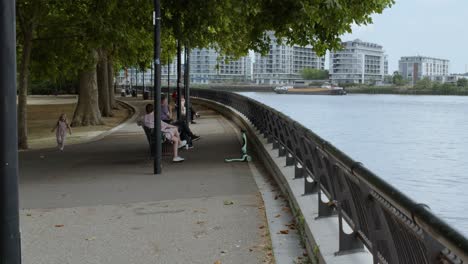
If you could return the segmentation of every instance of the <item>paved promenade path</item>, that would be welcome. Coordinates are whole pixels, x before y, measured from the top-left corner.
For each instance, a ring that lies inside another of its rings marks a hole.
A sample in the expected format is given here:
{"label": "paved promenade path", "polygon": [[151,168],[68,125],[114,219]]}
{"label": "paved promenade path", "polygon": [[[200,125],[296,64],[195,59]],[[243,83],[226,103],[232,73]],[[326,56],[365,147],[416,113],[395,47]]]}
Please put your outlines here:
{"label": "paved promenade path", "polygon": [[[202,136],[193,149],[180,152],[187,161],[174,165],[168,156],[164,158],[162,175],[152,175],[152,161],[148,157],[148,146],[142,129],[133,122],[98,141],[65,147],[64,153],[54,149],[20,152],[20,193],[23,264],[97,264],[204,263],[261,263],[265,260],[268,236],[262,226],[266,226],[261,198],[249,167],[246,163],[224,163],[224,157],[239,157],[240,145],[236,133],[227,120],[211,111],[205,110],[197,124],[191,126],[196,133]],[[144,104],[140,101],[129,101],[141,110]]]}

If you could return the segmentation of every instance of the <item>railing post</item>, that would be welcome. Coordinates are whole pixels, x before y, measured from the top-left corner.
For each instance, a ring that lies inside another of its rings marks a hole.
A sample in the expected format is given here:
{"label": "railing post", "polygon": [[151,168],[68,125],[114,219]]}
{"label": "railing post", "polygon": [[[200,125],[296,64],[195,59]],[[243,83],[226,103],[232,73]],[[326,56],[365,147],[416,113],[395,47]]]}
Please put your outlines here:
{"label": "railing post", "polygon": [[283,157],[286,156],[287,152],[286,148],[284,146],[280,145],[279,148],[279,154],[278,152],[279,157]]}
{"label": "railing post", "polygon": [[273,139],[273,147],[272,145],[273,149],[279,149],[280,145],[278,141],[275,139]]}
{"label": "railing post", "polygon": [[315,194],[319,191],[319,187],[318,182],[309,175],[304,171],[304,195],[310,195]]}
{"label": "railing post", "polygon": [[302,165],[298,162],[296,162],[295,167],[295,174],[294,179],[299,179],[304,178],[305,170]]}
{"label": "railing post", "polygon": [[339,224],[339,251],[335,253],[336,256],[341,255],[349,254],[359,252],[363,252],[364,250],[364,246],[362,242],[357,235],[357,233],[353,230],[351,234],[348,234],[344,232],[343,227],[343,217],[341,207],[341,203],[337,202],[337,209]]}
{"label": "railing post", "polygon": [[296,159],[293,154],[289,153],[287,153],[286,156],[286,166],[291,166],[295,164]]}
{"label": "railing post", "polygon": [[270,144],[274,142],[274,141],[272,136],[265,132],[264,135],[265,138],[267,138],[267,143]]}

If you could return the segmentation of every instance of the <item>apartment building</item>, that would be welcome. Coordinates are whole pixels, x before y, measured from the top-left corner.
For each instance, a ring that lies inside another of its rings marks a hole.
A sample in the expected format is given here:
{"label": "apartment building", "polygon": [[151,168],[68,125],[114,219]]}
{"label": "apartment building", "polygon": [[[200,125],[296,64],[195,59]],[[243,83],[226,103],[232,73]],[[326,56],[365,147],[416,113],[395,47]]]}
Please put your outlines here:
{"label": "apartment building", "polygon": [[399,61],[399,71],[403,78],[412,82],[413,84],[419,80],[427,77],[433,81],[437,81],[446,78],[444,77],[449,75],[449,60],[429,57],[421,56],[408,56],[402,57]]}
{"label": "apartment building", "polygon": [[255,61],[253,65],[253,78],[256,84],[292,84],[294,80],[301,79],[301,73],[303,69],[308,68],[319,69],[323,70],[325,67],[325,57],[319,57],[313,50],[311,46],[302,47],[298,46],[294,46],[278,45],[277,39],[271,31],[269,34],[271,41],[269,52],[265,57],[258,53],[255,54]]}
{"label": "apartment building", "polygon": [[212,49],[202,48],[204,49],[195,49],[190,52],[190,77],[191,83],[198,84],[242,82],[250,82],[251,78],[251,60],[249,56],[243,57],[236,60],[230,60],[225,57],[221,57],[219,53]]}
{"label": "apartment building", "polygon": [[343,42],[343,48],[340,50],[330,51],[330,69],[329,71],[331,82],[336,84],[351,83],[365,83],[370,84],[374,83],[378,84],[383,82],[385,74],[388,74],[388,61],[382,46],[374,43],[366,42],[357,39],[352,41]]}

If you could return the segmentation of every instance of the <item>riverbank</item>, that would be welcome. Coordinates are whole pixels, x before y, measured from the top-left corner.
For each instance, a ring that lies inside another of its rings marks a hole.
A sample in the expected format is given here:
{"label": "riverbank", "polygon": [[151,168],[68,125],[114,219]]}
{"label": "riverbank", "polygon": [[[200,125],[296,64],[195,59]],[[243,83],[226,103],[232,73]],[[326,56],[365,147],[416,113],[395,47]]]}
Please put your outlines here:
{"label": "riverbank", "polygon": [[[76,96],[33,96],[28,98],[27,114],[28,134],[29,149],[39,149],[55,147],[56,145],[55,133],[51,132],[60,114],[65,113],[70,121],[73,115],[77,100]],[[103,117],[104,125],[97,126],[79,127],[72,128],[72,135],[67,136],[66,145],[82,143],[86,142],[115,127],[131,117],[132,111],[123,105],[119,105],[119,109],[113,111],[114,117]]]}
{"label": "riverbank", "polygon": [[345,90],[350,94],[386,94],[409,95],[449,95],[468,96],[468,89],[464,88],[436,89],[421,89],[398,87],[349,87]]}

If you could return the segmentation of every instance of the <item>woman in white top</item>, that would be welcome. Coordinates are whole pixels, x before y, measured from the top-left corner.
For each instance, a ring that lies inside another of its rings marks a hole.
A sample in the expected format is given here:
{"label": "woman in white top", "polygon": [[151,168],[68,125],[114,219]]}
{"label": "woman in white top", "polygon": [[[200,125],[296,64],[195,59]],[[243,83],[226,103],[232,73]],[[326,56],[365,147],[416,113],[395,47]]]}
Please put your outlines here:
{"label": "woman in white top", "polygon": [[[181,162],[185,159],[179,156],[178,155],[178,149],[183,147],[188,143],[184,140],[181,140],[179,132],[177,127],[171,125],[161,121],[161,131],[166,138],[166,139],[171,141],[173,145],[173,162]],[[146,114],[144,115],[142,120],[143,126],[151,130],[151,135],[155,136],[153,135],[154,126],[154,108],[152,104],[146,104]]]}

